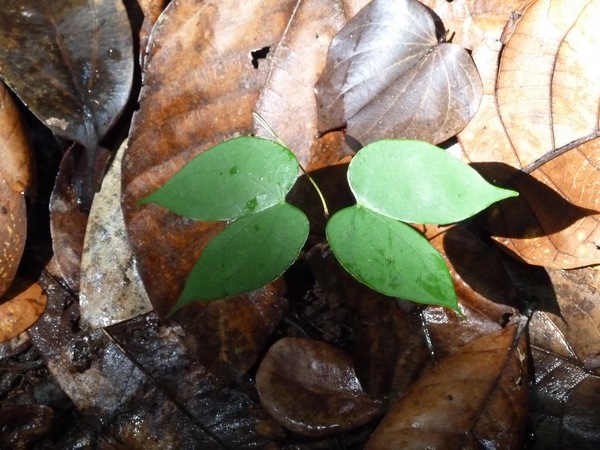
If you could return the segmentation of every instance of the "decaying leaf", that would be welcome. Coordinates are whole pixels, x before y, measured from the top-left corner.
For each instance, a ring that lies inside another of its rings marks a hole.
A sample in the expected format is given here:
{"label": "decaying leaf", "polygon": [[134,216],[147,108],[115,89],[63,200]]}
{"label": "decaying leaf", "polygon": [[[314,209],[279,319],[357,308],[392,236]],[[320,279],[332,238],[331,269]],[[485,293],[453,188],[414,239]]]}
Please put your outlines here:
{"label": "decaying leaf", "polygon": [[39,284],[35,283],[18,292],[7,292],[10,298],[0,302],[0,343],[12,338],[27,330],[42,314],[46,306],[47,300],[47,296]]}
{"label": "decaying leaf", "polygon": [[128,98],[133,76],[133,56],[131,31],[124,5],[120,0],[100,1],[39,2],[34,0],[12,0],[4,2],[0,14],[0,57],[2,77],[32,111],[57,135],[79,142],[90,150],[94,150],[98,143],[116,119]]}
{"label": "decaying leaf", "polygon": [[[600,378],[592,372],[595,368],[586,365],[592,360],[581,361],[573,348],[566,339],[566,334],[579,333],[576,328],[579,324],[577,318],[583,311],[577,311],[573,321],[574,330],[565,329],[564,322],[570,323],[572,318],[568,316],[563,319],[537,311],[532,318],[530,337],[535,377],[535,386],[532,397],[536,407],[532,412],[532,429],[535,436],[533,450],[548,448],[563,450],[575,448],[585,450],[596,449],[600,443],[597,427],[599,419],[597,404],[600,400]],[[579,345],[577,353],[581,354],[582,349]]]}
{"label": "decaying leaf", "polygon": [[256,375],[256,381],[262,404],[277,421],[290,430],[308,436],[323,436],[350,429],[365,424],[380,413],[381,403],[373,399],[364,392],[354,372],[351,355],[322,342],[301,338],[284,338],[274,344],[263,359]]}
{"label": "decaying leaf", "polygon": [[371,437],[365,448],[369,449],[480,448],[522,449],[527,409],[527,382],[526,339],[524,334],[516,336],[517,324],[513,324],[504,329],[473,341],[454,354],[444,359],[433,369],[421,378],[391,408]]}
{"label": "decaying leaf", "polygon": [[[531,5],[517,24],[515,30],[503,51],[496,81],[488,80],[482,106],[469,126],[458,136],[469,161],[499,161],[531,174],[530,178],[512,175],[507,178],[497,171],[481,169],[490,178],[514,182],[522,197],[520,207],[511,201],[504,206],[502,220],[497,220],[491,231],[513,252],[530,263],[555,268],[571,268],[600,263],[600,229],[598,212],[600,208],[599,133],[597,112],[600,95],[600,71],[593,62],[600,41],[593,29],[600,19],[600,9],[591,1],[568,2],[541,0]],[[530,189],[535,180],[557,192],[562,200],[547,208],[549,199]],[[491,46],[479,50],[493,52]]]}
{"label": "decaying leaf", "polygon": [[259,406],[254,392],[254,398],[241,388],[224,386],[191,356],[172,329],[167,327],[153,314],[103,330],[89,332],[78,330],[73,326],[79,314],[76,302],[72,302],[65,290],[48,276],[43,275],[41,280],[50,298],[47,310],[39,321],[29,331],[33,343],[45,358],[49,370],[85,418],[96,435],[129,449],[168,449],[191,448],[213,449],[234,448],[263,448],[271,442],[260,434],[255,430],[261,421],[251,415]]}
{"label": "decaying leaf", "polygon": [[126,147],[125,143],[119,150],[110,168],[103,181],[102,189],[95,195],[88,221],[81,263],[80,295],[79,299],[82,321],[93,328],[105,327],[137,316],[149,312],[152,308],[138,272],[126,234],[120,202],[120,193],[121,161]]}
{"label": "decaying leaf", "polygon": [[472,60],[465,50],[456,44],[439,42],[433,18],[427,8],[415,0],[390,1],[384,0],[373,0],[346,24],[334,39],[328,53],[326,67],[315,87],[319,117],[319,130],[322,132],[347,125],[347,134],[363,145],[381,138],[414,138],[439,143],[454,135],[463,128],[474,115],[479,105],[482,93],[481,81]]}

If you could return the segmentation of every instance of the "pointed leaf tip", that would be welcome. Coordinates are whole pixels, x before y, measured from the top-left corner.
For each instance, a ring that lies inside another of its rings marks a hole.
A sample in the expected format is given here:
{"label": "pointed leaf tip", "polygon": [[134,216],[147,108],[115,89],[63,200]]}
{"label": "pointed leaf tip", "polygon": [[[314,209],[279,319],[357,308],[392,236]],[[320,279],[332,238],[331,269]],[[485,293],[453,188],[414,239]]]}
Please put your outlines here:
{"label": "pointed leaf tip", "polygon": [[304,213],[290,204],[282,202],[258,213],[242,217],[232,222],[208,243],[188,277],[183,291],[171,314],[189,302],[196,300],[211,301],[239,295],[262,287],[278,278],[296,259],[308,236],[309,222]]}
{"label": "pointed leaf tip", "polygon": [[406,224],[379,214],[361,206],[356,205],[337,212],[329,221],[326,228],[327,239],[334,254],[344,268],[359,281],[376,291],[388,296],[401,298],[424,304],[432,304],[445,306],[458,311],[458,303],[449,271],[442,257],[423,236]]}
{"label": "pointed leaf tip", "polygon": [[208,221],[231,220],[265,210],[282,201],[294,184],[299,174],[299,164],[294,154],[287,148],[275,142],[260,138],[246,136],[232,139],[217,145],[199,154],[174,175],[160,188],[140,201],[141,204],[153,202],[161,205],[182,216]]}
{"label": "pointed leaf tip", "polygon": [[473,168],[442,149],[423,141],[405,140],[381,140],[369,144],[359,151],[349,165],[348,178],[352,190],[359,204],[391,218],[414,223],[446,224],[460,221],[472,216],[498,201],[518,195],[515,191],[504,189],[490,184]]}

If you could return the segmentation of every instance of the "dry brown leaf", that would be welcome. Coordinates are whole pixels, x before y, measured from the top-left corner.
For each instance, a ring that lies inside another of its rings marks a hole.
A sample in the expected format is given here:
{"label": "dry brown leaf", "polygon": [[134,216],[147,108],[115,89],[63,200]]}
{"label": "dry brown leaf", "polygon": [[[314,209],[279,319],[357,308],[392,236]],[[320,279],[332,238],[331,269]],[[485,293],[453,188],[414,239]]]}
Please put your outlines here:
{"label": "dry brown leaf", "polygon": [[431,12],[416,0],[391,1],[373,0],[344,25],[333,41],[328,53],[326,66],[315,86],[319,118],[319,131],[324,132],[346,125],[348,136],[360,146],[383,138],[409,138],[426,140],[433,143],[439,143],[454,135],[463,128],[473,116],[481,99],[481,82],[472,60],[465,50],[458,45],[439,41]]}
{"label": "dry brown leaf", "polygon": [[[595,211],[600,211],[600,154],[598,136],[598,99],[600,95],[600,68],[589,62],[594,60],[600,40],[593,30],[600,17],[600,9],[591,1],[564,2],[553,0],[538,0],[527,9],[503,51],[496,84],[486,77],[485,95],[476,117],[458,137],[469,161],[501,161],[533,175],[515,180],[516,185],[521,191],[521,208],[534,211],[527,223],[521,218],[509,215],[505,218],[508,228],[491,230],[499,235],[498,240],[527,262],[554,268],[570,268],[600,263],[600,217]],[[563,200],[546,209],[541,208],[549,203],[548,198],[528,191],[537,180],[557,192]],[[478,62],[478,53],[489,54],[480,60],[491,60],[500,49],[487,42],[474,52],[474,60]],[[557,217],[555,212],[569,206],[568,217]],[[486,174],[491,178],[502,182],[502,177],[492,170]],[[515,207],[506,203],[505,214]],[[557,228],[557,219],[564,222]]]}
{"label": "dry brown leaf", "polygon": [[[137,201],[158,188],[191,158],[220,141],[239,134],[251,134],[253,127],[252,113],[270,71],[270,60],[261,61],[257,70],[252,65],[252,52],[276,44],[282,38],[297,4],[293,1],[270,3],[259,1],[201,1],[171,2],[153,29],[139,111],[134,116],[127,152],[123,161],[123,211],[130,242],[145,286],[155,310],[164,316],[174,304],[192,267],[207,242],[223,228],[224,224],[203,222],[182,218],[156,205],[138,206]],[[206,365],[215,370],[223,370],[223,375],[243,373],[252,365],[264,342],[285,311],[287,303],[282,297],[282,283],[276,283],[248,295],[209,304],[195,302],[180,310],[172,318],[186,329],[186,342]],[[241,329],[229,328],[240,321],[244,322]],[[247,319],[249,313],[258,320]]]}
{"label": "dry brown leaf", "polygon": [[31,168],[29,143],[22,125],[19,112],[3,83],[0,83],[0,157],[2,161],[0,168],[0,297],[8,289],[14,278],[24,249],[27,232],[26,204],[23,192],[29,187],[31,176]]}
{"label": "dry brown leaf", "polygon": [[[325,65],[328,46],[335,35],[346,21],[340,2],[327,2],[327,6],[322,0],[306,0],[300,2],[282,39],[277,47],[271,48],[272,56],[267,56],[274,61],[264,88],[255,109],[289,148],[293,150],[300,162],[306,170],[314,170],[335,163],[339,158],[342,147],[343,138],[341,132],[332,133],[319,138],[317,127],[317,113],[314,86]],[[270,137],[262,127],[257,125],[255,134]]]}
{"label": "dry brown leaf", "polygon": [[[592,332],[590,337],[583,337],[584,331],[577,328],[586,323],[585,329],[597,330],[596,325],[589,326],[594,314],[578,308],[583,299],[583,309],[588,309],[585,290],[572,306],[567,293],[577,293],[577,287],[572,282],[571,276],[567,275],[559,284],[558,289],[565,292],[565,313],[569,315],[561,318],[541,312],[535,312],[530,323],[530,339],[535,377],[535,382],[532,396],[535,406],[532,412],[532,428],[535,438],[531,449],[547,449],[568,450],[572,449],[591,450],[598,448],[600,444],[600,436],[597,425],[600,419],[597,406],[600,401],[600,377],[593,374],[593,370],[598,371],[593,361],[586,352],[585,344],[591,339],[597,339],[598,333]],[[575,349],[567,339],[567,336],[574,341]]]}
{"label": "dry brown leaf", "polygon": [[21,123],[20,114],[4,83],[0,83],[0,140],[2,144],[0,147],[0,159],[2,163],[0,167],[0,178],[4,178],[9,187],[14,191],[18,193],[22,193],[30,186],[32,175],[32,166],[30,145],[25,132]]}
{"label": "dry brown leaf", "polygon": [[468,49],[474,49],[485,39],[499,40],[503,29],[512,16],[518,16],[526,6],[534,0],[463,0],[459,1],[437,0],[422,0],[421,2],[432,9],[441,20],[443,27],[452,37],[452,41]]}
{"label": "dry brown leaf", "polygon": [[381,450],[390,449],[457,448],[489,448],[518,449],[522,448],[527,411],[527,368],[525,335],[515,336],[517,323],[495,333],[479,338],[445,359],[413,385],[409,391],[393,405],[371,437],[365,448]]}
{"label": "dry brown leaf", "polygon": [[10,296],[11,298],[6,300],[0,301],[0,343],[13,338],[26,330],[37,321],[44,311],[47,301],[47,296],[39,284],[34,283],[22,291]]}
{"label": "dry brown leaf", "polygon": [[256,375],[256,382],[263,406],[280,423],[289,430],[308,436],[324,436],[355,428],[368,422],[380,412],[381,404],[367,395],[363,390],[354,372],[351,355],[323,342],[302,338],[293,338],[287,337],[276,342],[269,350],[263,359]]}

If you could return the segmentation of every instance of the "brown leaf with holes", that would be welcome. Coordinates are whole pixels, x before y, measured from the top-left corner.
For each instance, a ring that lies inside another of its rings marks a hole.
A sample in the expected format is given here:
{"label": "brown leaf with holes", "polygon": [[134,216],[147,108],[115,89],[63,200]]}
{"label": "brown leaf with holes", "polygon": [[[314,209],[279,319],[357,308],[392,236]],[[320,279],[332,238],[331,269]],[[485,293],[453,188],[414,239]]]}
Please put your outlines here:
{"label": "brown leaf with holes", "polygon": [[275,419],[289,430],[308,436],[323,436],[355,428],[368,422],[378,415],[382,404],[365,394],[354,372],[350,355],[326,343],[302,338],[291,338],[287,337],[278,341],[271,347],[261,363],[256,376],[256,382],[262,404]]}
{"label": "brown leaf with holes", "polygon": [[444,359],[434,368],[413,385],[409,391],[393,405],[371,437],[365,448],[370,449],[475,448],[484,447],[489,448],[516,449],[522,448],[527,410],[527,381],[526,338],[524,334],[516,334],[518,327],[514,324],[497,332],[480,338],[468,344],[456,353]]}
{"label": "brown leaf with holes", "polygon": [[[499,161],[532,175],[528,177],[481,169],[489,178],[498,182],[512,181],[521,194],[521,199],[502,204],[502,214],[496,217],[490,227],[491,231],[508,249],[530,263],[555,268],[571,268],[600,263],[600,143],[597,111],[600,97],[600,68],[589,62],[595,59],[600,40],[593,31],[600,18],[600,9],[591,1],[568,2],[553,0],[539,0],[530,6],[516,25],[512,36],[503,50],[496,81],[486,77],[485,96],[477,115],[459,137],[467,158],[472,162]],[[497,55],[500,49],[488,43],[474,52],[475,61],[491,61],[493,56],[478,57],[478,53]],[[541,184],[555,191],[555,201],[535,187]]]}
{"label": "brown leaf with holes", "polygon": [[[205,2],[191,1],[170,3],[152,32],[144,84],[140,99],[140,109],[134,116],[128,148],[123,161],[123,208],[126,227],[144,284],[154,307],[159,314],[166,315],[175,302],[193,265],[207,242],[223,228],[224,224],[201,222],[182,218],[156,205],[137,206],[137,201],[160,186],[191,158],[215,144],[238,133],[251,134],[253,127],[252,111],[269,74],[269,63],[261,61],[257,70],[252,65],[252,52],[271,45],[281,39],[295,6],[293,0],[270,5],[262,1],[242,2],[232,0],[227,2]],[[280,318],[286,307],[281,282],[251,294],[224,302],[191,305],[178,311],[172,318],[188,331],[187,343],[197,351],[200,359],[211,367],[227,368],[228,373],[244,373],[262,347],[264,341]],[[235,316],[244,321],[242,333],[231,332],[223,323],[236,323]],[[246,320],[238,315],[240,310],[255,311],[258,321]],[[196,326],[206,324],[205,320],[214,325],[195,334]]]}

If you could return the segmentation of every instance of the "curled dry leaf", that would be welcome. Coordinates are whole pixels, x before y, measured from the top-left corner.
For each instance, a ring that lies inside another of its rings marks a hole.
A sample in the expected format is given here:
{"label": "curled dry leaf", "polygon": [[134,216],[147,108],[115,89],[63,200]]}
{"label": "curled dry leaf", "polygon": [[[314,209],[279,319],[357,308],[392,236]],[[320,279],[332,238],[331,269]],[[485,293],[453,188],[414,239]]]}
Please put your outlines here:
{"label": "curled dry leaf", "polygon": [[44,311],[47,301],[47,296],[39,284],[34,283],[22,291],[17,293],[8,292],[10,299],[0,302],[0,343],[13,338],[26,330],[37,321]]}
{"label": "curled dry leaf", "polygon": [[322,132],[347,125],[347,134],[363,145],[381,138],[409,138],[426,140],[433,143],[442,142],[460,131],[474,115],[479,105],[482,93],[481,81],[474,64],[467,52],[458,45],[438,42],[435,25],[430,11],[416,0],[389,1],[385,0],[373,0],[346,24],[333,41],[327,57],[327,64],[315,87],[319,117],[319,130]]}
{"label": "curled dry leaf", "polygon": [[472,341],[456,353],[446,358],[414,384],[406,394],[396,402],[369,439],[365,448],[369,449],[476,448],[483,448],[522,449],[527,411],[527,370],[525,334],[516,333],[518,325],[514,324],[506,328]]}
{"label": "curled dry leaf", "polygon": [[256,375],[256,382],[263,406],[280,423],[289,430],[308,436],[323,436],[351,429],[369,422],[380,413],[381,404],[364,393],[352,366],[352,356],[326,343],[302,338],[287,338],[277,341],[269,350],[263,359]]}
{"label": "curled dry leaf", "polygon": [[[600,95],[600,68],[589,62],[594,60],[600,39],[593,31],[600,18],[600,11],[592,1],[567,2],[552,0],[539,0],[528,7],[503,51],[496,81],[487,80],[486,95],[476,116],[459,137],[467,158],[472,161],[499,161],[531,174],[530,178],[512,175],[508,177],[521,193],[520,203],[508,202],[502,208],[502,214],[491,226],[491,232],[510,250],[529,263],[555,268],[571,268],[600,263],[600,169],[600,144],[597,112]],[[549,199],[530,187],[536,181],[557,192],[561,200],[548,207]],[[506,175],[491,168],[487,171],[482,166],[482,171],[492,179],[508,181]],[[487,45],[475,50],[474,59],[478,60],[477,53],[500,51]],[[568,211],[561,220],[563,224],[557,229],[555,212],[559,211]]]}

